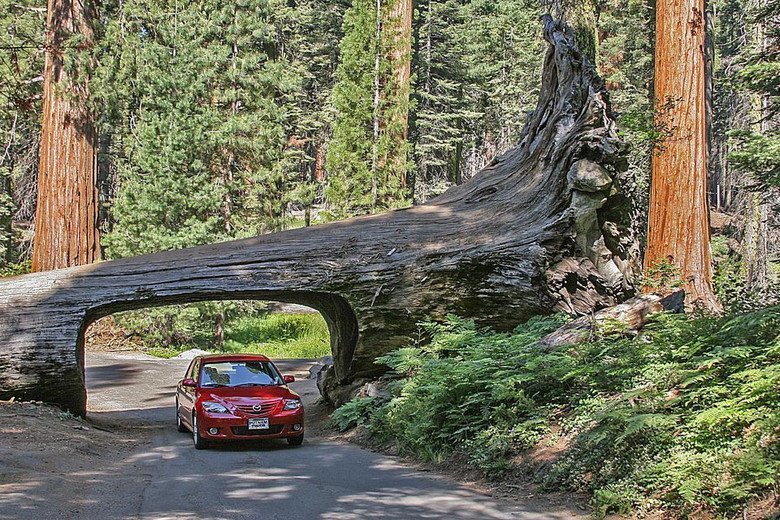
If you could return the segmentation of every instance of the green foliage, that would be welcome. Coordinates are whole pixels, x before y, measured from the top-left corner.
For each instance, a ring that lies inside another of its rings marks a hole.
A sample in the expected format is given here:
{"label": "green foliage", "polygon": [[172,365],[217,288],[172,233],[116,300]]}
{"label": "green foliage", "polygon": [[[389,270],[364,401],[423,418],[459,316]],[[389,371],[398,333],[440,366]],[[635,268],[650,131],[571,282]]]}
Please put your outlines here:
{"label": "green foliage", "polygon": [[24,274],[31,272],[31,260],[21,262],[13,263],[8,263],[0,267],[0,277],[4,277],[13,276]]}
{"label": "green foliage", "polygon": [[264,354],[274,359],[283,358],[319,358],[331,354],[329,330],[324,319],[319,313],[299,314],[278,313],[280,314],[268,314],[257,317],[240,317],[227,323],[226,328],[226,339],[224,350],[234,352],[254,352]]}
{"label": "green foliage", "polygon": [[[385,11],[392,9],[392,2],[384,3],[382,13],[377,13],[375,2],[368,0],[356,0],[344,14],[343,37],[340,43],[340,57],[331,102],[334,112],[333,135],[328,145],[327,166],[329,181],[325,194],[335,218],[344,218],[352,215],[370,213],[406,205],[408,197],[405,182],[409,167],[407,162],[408,146],[404,137],[409,106],[408,101],[395,85],[396,71],[391,70],[391,63],[384,57],[392,55],[399,43],[390,37],[392,21]],[[383,19],[381,29],[377,32],[377,16]]]}
{"label": "green foliage", "polygon": [[112,205],[113,229],[104,239],[110,258],[191,246],[278,229],[289,203],[289,187],[298,174],[287,151],[288,101],[300,91],[298,64],[288,62],[275,51],[274,3],[260,0],[238,3],[202,2],[187,6],[171,2],[137,0],[121,3],[120,11],[107,22],[101,63],[93,83],[111,128],[119,192]]}
{"label": "green foliage", "polygon": [[336,112],[332,138],[328,146],[327,167],[329,174],[329,184],[326,191],[326,196],[333,206],[335,215],[341,218],[357,213],[367,213],[375,204],[374,179],[375,156],[373,131],[375,60],[379,44],[375,35],[376,13],[373,2],[366,0],[357,0],[345,13],[343,24],[344,36],[340,43],[340,61],[336,72],[337,82],[333,90],[331,103]]}
{"label": "green foliage", "polygon": [[12,197],[10,193],[10,171],[0,163],[0,269],[6,269],[5,265],[13,247],[12,241],[13,237],[12,224],[12,218],[14,206]]}
{"label": "green foliage", "polygon": [[318,313],[295,314],[289,313],[269,313],[252,304],[236,302],[218,304],[225,317],[225,341],[222,346],[216,345],[212,325],[214,309],[203,309],[198,305],[172,306],[159,309],[153,313],[146,311],[134,311],[118,314],[117,320],[129,333],[134,335],[144,352],[158,357],[169,358],[193,347],[214,352],[233,352],[260,353],[275,359],[284,358],[319,358],[330,354],[330,334],[324,318]]}
{"label": "green foliage", "polygon": [[747,11],[745,26],[743,30],[746,36],[734,40],[747,43],[744,47],[729,50],[738,57],[738,66],[727,76],[734,88],[752,97],[751,103],[755,108],[748,128],[732,127],[729,134],[733,151],[729,155],[729,159],[738,172],[750,175],[755,182],[765,185],[780,186],[780,108],[780,52],[778,48],[780,37],[777,21],[780,16],[780,7],[777,2],[759,2],[738,6]]}
{"label": "green foliage", "polygon": [[416,72],[413,93],[414,104],[411,140],[415,165],[415,199],[424,201],[471,176],[484,165],[486,159],[504,151],[516,141],[524,123],[527,112],[533,108],[538,91],[544,44],[539,35],[537,3],[526,0],[483,1],[428,0],[419,4],[417,23],[417,50],[413,67]]}
{"label": "green foliage", "polygon": [[540,478],[545,488],[590,491],[597,514],[659,508],[686,513],[705,510],[720,514],[736,511],[753,498],[780,486],[780,314],[780,306],[751,313],[717,317],[660,316],[636,338],[619,335],[597,336],[592,342],[548,352],[537,347],[536,340],[561,323],[558,318],[535,318],[509,335],[480,331],[469,322],[453,319],[442,325],[427,324],[434,340],[428,345],[397,350],[380,359],[404,377],[387,402],[357,402],[336,416],[340,428],[363,423],[382,439],[395,440],[403,450],[434,461],[456,452],[467,454],[469,463],[494,476],[510,467],[512,455],[534,446],[554,422],[570,441],[568,449]]}
{"label": "green foliage", "polygon": [[43,47],[46,3],[40,0],[0,0],[0,268],[7,272],[15,272],[14,264],[24,260],[33,235],[27,230],[34,217],[35,193],[34,187],[37,176],[41,105],[41,83],[39,79],[43,68]]}
{"label": "green foliage", "polygon": [[[534,341],[560,324],[560,318],[534,319],[517,329],[513,335],[483,333],[474,328],[473,324],[452,318],[447,324],[425,324],[427,331],[434,335],[432,343],[416,348],[401,349],[380,358],[378,362],[388,365],[408,378],[395,390],[396,396],[382,407],[381,416],[374,415],[372,427],[381,437],[396,440],[402,450],[418,454],[429,460],[439,460],[456,449],[464,449],[469,454],[471,462],[493,475],[505,468],[507,455],[513,451],[532,446],[546,430],[546,410],[534,405],[534,390],[521,388],[528,375],[517,372],[520,353],[528,351]],[[350,410],[349,422],[361,422],[351,416],[355,414]],[[381,413],[366,407],[366,411]]]}
{"label": "green foliage", "polygon": [[171,349],[175,351],[174,355],[184,350],[208,345],[213,342],[213,332],[210,319],[204,319],[204,309],[199,305],[180,305],[123,312],[115,315],[117,323],[137,340],[142,349],[146,350],[157,349]]}
{"label": "green foliage", "polygon": [[734,165],[741,170],[749,172],[756,176],[762,182],[780,187],[780,131],[769,131],[764,134],[742,130],[730,132],[736,150],[729,156]]}
{"label": "green foliage", "polygon": [[361,424],[367,423],[374,414],[378,413],[380,402],[379,398],[367,397],[359,397],[352,400],[335,410],[331,415],[330,420],[332,425],[342,432]]}
{"label": "green foliage", "polygon": [[684,281],[682,277],[680,268],[667,260],[662,260],[644,270],[640,283],[641,286],[658,290],[671,290],[676,289],[684,285]]}
{"label": "green foliage", "polygon": [[603,0],[598,3],[598,22],[599,40],[597,61],[599,74],[603,77],[610,94],[610,100],[617,119],[618,128],[628,147],[628,169],[621,178],[621,188],[634,204],[631,229],[639,237],[643,237],[646,231],[650,178],[650,163],[653,146],[664,132],[655,125],[650,88],[653,72],[653,53],[654,23],[653,10],[648,0]]}

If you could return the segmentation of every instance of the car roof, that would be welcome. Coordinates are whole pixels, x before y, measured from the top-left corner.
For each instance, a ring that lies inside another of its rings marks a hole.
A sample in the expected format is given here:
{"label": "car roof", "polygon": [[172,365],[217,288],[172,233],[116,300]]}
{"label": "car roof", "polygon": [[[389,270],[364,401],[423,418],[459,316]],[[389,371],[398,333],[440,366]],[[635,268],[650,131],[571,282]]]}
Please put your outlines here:
{"label": "car roof", "polygon": [[269,357],[259,354],[243,354],[240,353],[236,354],[213,354],[197,356],[206,362],[233,361],[270,361]]}

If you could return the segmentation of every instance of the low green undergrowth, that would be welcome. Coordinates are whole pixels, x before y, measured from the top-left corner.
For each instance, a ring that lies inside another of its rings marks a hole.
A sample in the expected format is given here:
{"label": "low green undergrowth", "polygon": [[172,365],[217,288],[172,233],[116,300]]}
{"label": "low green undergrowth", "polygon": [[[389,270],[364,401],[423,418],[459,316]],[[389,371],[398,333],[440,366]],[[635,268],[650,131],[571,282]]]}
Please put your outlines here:
{"label": "low green undergrowth", "polygon": [[330,354],[330,337],[327,325],[323,317],[315,312],[307,314],[270,314],[258,317],[245,317],[236,319],[227,324],[224,350],[235,352],[254,352],[264,354],[274,359],[283,358],[319,358]]}
{"label": "low green undergrowth", "polygon": [[430,345],[396,350],[380,360],[404,377],[390,386],[391,397],[354,400],[334,412],[334,422],[343,429],[356,424],[366,425],[380,440],[395,441],[402,450],[428,460],[440,460],[457,452],[465,453],[470,464],[496,477],[512,466],[513,456],[535,446],[554,424],[567,441],[563,454],[537,477],[544,488],[589,491],[597,514],[653,509],[686,514],[705,512],[728,515],[736,513],[755,497],[778,490],[780,473],[780,306],[755,312],[725,317],[660,316],[637,337],[625,337],[616,332],[586,343],[549,352],[541,351],[534,342],[561,323],[559,317],[533,319],[509,335],[477,330],[472,323],[452,318],[448,323],[426,325],[434,337]]}
{"label": "low green undergrowth", "polygon": [[[184,312],[176,316],[176,321],[170,328],[179,332],[185,339],[167,342],[166,338],[152,332],[136,332],[136,339],[143,351],[156,357],[167,358],[173,357],[188,349],[197,348],[211,352],[229,352],[258,353],[266,355],[273,359],[288,358],[319,358],[330,354],[330,336],[326,322],[319,313],[257,313],[244,316],[233,317],[225,321],[225,341],[221,347],[215,347],[213,339],[209,334],[198,331],[194,333],[190,330],[193,323],[199,326],[197,315],[190,316]],[[192,314],[197,311],[192,309],[184,309]]]}

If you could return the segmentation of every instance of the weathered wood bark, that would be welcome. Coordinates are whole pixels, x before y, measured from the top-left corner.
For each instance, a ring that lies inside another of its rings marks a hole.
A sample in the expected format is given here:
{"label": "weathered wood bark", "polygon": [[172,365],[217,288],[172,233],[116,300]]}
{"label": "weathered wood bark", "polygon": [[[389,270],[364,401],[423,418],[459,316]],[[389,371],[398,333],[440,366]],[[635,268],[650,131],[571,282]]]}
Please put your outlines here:
{"label": "weathered wood bark", "polygon": [[583,316],[566,324],[543,338],[539,342],[539,346],[546,350],[554,350],[558,348],[580,344],[585,342],[602,329],[608,327],[613,331],[615,326],[619,326],[622,333],[628,335],[635,334],[647,324],[652,316],[661,312],[684,312],[685,291],[677,291],[666,296],[655,294],[645,294],[632,298],[625,302],[599,311],[591,316]]}
{"label": "weathered wood bark", "polygon": [[375,357],[407,343],[417,335],[417,322],[452,313],[476,319],[480,324],[506,330],[536,314],[562,311],[583,315],[614,304],[631,294],[637,257],[636,244],[621,232],[624,199],[617,192],[615,179],[624,160],[604,89],[593,68],[574,47],[572,34],[546,17],[544,35],[550,44],[545,61],[541,96],[517,148],[500,157],[474,179],[452,189],[427,205],[248,239],[0,280],[0,395],[54,401],[80,413],[85,411],[82,342],[85,328],[95,319],[120,310],[192,301],[248,298],[300,303],[320,310],[329,324],[334,361],[324,391],[337,402],[353,380],[382,373],[383,368],[374,364]]}
{"label": "weathered wood bark", "polygon": [[89,93],[86,80],[67,68],[64,55],[66,42],[75,35],[82,38],[80,45],[85,48],[90,47],[93,37],[90,21],[92,16],[90,4],[82,0],[48,0],[47,25],[48,29],[43,90],[43,108],[37,200],[32,265],[34,272],[92,263],[99,258],[98,209],[96,131],[93,117],[88,106]]}
{"label": "weathered wood bark", "polygon": [[655,75],[654,79],[656,124],[665,135],[656,145],[652,162],[649,222],[644,264],[647,269],[667,260],[680,269],[691,303],[712,310],[720,309],[713,290],[710,245],[707,187],[707,148],[706,125],[704,0],[657,0],[656,8]]}

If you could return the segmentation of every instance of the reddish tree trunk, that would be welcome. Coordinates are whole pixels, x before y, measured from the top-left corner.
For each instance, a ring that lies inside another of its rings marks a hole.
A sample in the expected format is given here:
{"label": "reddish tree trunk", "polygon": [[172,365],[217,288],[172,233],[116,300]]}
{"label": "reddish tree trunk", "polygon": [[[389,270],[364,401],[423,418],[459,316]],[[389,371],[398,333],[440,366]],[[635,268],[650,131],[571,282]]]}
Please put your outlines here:
{"label": "reddish tree trunk", "polygon": [[691,303],[713,310],[720,309],[713,291],[707,192],[707,152],[706,125],[704,0],[658,0],[656,8],[655,90],[656,123],[665,135],[657,144],[653,155],[648,237],[644,263],[646,269],[666,260],[678,267],[685,282]]}
{"label": "reddish tree trunk", "polygon": [[401,188],[407,188],[406,165],[407,158],[405,145],[408,135],[408,125],[410,90],[412,43],[412,25],[413,9],[412,0],[390,0],[385,9],[380,26],[381,47],[385,49],[389,72],[385,75],[380,70],[380,82],[382,86],[381,99],[377,99],[379,113],[377,140],[383,133],[392,145],[386,147],[383,156],[378,158],[378,166],[383,167],[389,163],[394,173],[398,175]]}
{"label": "reddish tree trunk", "polygon": [[49,0],[47,21],[48,29],[43,91],[43,109],[35,233],[32,263],[33,271],[42,271],[92,263],[99,258],[98,210],[96,132],[93,117],[87,105],[89,97],[86,78],[79,77],[78,71],[71,71],[65,66],[64,51],[65,44],[72,35],[81,35],[84,48],[91,46],[93,34],[89,24],[91,13],[88,5],[79,0]]}

